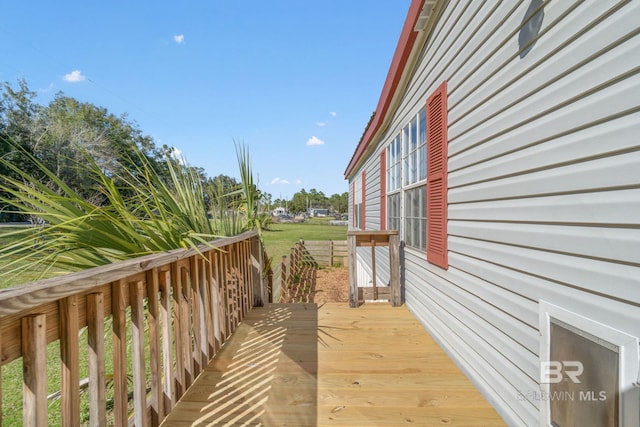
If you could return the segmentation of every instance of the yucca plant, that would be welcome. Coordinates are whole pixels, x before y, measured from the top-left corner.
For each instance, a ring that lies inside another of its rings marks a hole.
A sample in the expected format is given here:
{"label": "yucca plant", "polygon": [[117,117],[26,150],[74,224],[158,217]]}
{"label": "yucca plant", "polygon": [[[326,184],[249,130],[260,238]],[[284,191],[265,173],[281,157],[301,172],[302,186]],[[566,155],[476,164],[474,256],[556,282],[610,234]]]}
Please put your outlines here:
{"label": "yucca plant", "polygon": [[236,152],[241,179],[241,187],[240,191],[242,196],[241,201],[241,207],[246,223],[246,227],[250,229],[256,229],[262,235],[262,231],[258,219],[258,213],[259,203],[262,195],[254,181],[250,154],[248,148],[243,144],[236,144]]}
{"label": "yucca plant", "polygon": [[49,273],[51,269],[73,271],[96,266],[124,259],[177,248],[195,248],[218,237],[207,215],[201,182],[194,170],[169,157],[163,160],[171,178],[165,182],[141,151],[131,154],[138,157],[135,169],[124,169],[112,174],[105,172],[89,157],[80,167],[88,168],[93,178],[100,203],[85,198],[68,186],[33,156],[24,153],[46,180],[37,179],[4,159],[0,159],[4,166],[12,170],[17,178],[4,177],[0,185],[0,200],[17,212],[33,218],[40,218],[44,226],[14,232],[22,237],[13,243],[0,249],[0,262],[5,266],[0,275],[15,275],[27,269],[41,268],[42,275]]}
{"label": "yucca plant", "polygon": [[225,194],[222,190],[221,183],[219,188],[214,192],[218,195],[214,201],[214,213],[215,223],[218,230],[226,235],[234,235],[247,230],[252,229],[257,230],[261,238],[262,232],[261,222],[259,220],[258,210],[259,202],[262,196],[254,181],[251,163],[251,159],[248,148],[243,144],[236,143],[235,146],[241,181],[239,188]]}

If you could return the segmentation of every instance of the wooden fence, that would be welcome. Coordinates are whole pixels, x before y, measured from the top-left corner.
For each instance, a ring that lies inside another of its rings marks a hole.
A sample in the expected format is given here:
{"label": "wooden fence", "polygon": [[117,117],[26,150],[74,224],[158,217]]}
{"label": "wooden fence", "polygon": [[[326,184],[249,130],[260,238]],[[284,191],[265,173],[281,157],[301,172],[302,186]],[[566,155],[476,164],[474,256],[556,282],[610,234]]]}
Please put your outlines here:
{"label": "wooden fence", "polygon": [[304,241],[305,248],[309,255],[319,266],[324,267],[338,266],[343,267],[348,266],[348,249],[347,240],[339,241],[329,240],[331,241]]}
{"label": "wooden fence", "polygon": [[312,302],[315,289],[317,270],[319,266],[306,248],[305,241],[299,240],[290,251],[289,256],[284,256],[280,265],[280,302],[284,303],[307,302]]}
{"label": "wooden fence", "polygon": [[348,261],[348,250],[347,241],[308,241],[300,240],[292,248],[288,256],[283,256],[281,262],[276,265],[273,270],[273,282],[274,294],[279,301],[284,303],[303,302],[311,302],[316,291],[316,283],[317,271],[318,267],[341,266],[346,266]]}
{"label": "wooden fence", "polygon": [[[63,426],[80,426],[80,384],[89,382],[89,425],[105,426],[107,422],[106,378],[112,379],[113,392],[112,411],[109,415],[110,423],[119,426],[158,426],[250,309],[267,302],[269,293],[262,272],[263,253],[257,232],[248,232],[238,236],[217,240],[196,250],[176,250],[117,263],[0,291],[0,367],[21,358],[23,377],[23,426],[48,426],[47,377],[47,346],[59,341],[61,420]],[[88,378],[80,379],[80,353],[88,353]],[[107,358],[112,359],[113,373],[104,373]],[[87,342],[80,342],[80,330],[87,327]],[[0,402],[6,392],[0,385]]]}

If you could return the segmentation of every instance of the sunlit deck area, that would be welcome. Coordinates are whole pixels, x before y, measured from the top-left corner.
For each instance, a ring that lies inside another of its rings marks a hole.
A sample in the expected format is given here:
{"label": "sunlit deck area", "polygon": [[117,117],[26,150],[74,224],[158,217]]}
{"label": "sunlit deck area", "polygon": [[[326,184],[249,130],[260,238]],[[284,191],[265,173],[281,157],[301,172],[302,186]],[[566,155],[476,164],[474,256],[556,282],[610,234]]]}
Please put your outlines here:
{"label": "sunlit deck area", "polygon": [[184,395],[162,425],[166,427],[201,426],[400,426],[500,426],[505,424],[493,409],[405,307],[392,307],[387,304],[366,304],[358,308],[351,308],[346,304],[274,304],[250,310],[242,323]]}

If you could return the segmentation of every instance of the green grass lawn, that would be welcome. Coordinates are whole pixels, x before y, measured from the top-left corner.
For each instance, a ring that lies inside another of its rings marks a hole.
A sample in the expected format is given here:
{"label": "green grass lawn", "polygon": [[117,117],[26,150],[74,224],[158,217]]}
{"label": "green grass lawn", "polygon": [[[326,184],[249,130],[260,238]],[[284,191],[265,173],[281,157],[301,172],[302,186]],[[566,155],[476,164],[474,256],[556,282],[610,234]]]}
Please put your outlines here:
{"label": "green grass lawn", "polygon": [[270,228],[270,230],[263,233],[263,239],[267,255],[271,258],[273,263],[279,262],[282,256],[288,255],[292,247],[300,240],[346,240],[347,236],[347,226],[341,226],[329,225],[330,218],[314,218],[303,223],[293,223],[273,224]]}
{"label": "green grass lawn", "polygon": [[[5,288],[22,284],[36,280],[40,277],[39,270],[31,269],[18,276],[4,277],[0,280],[0,288]],[[0,226],[0,247],[2,247],[18,240],[17,236],[9,236],[10,233],[20,230],[25,230],[24,226],[17,227],[13,226]],[[5,267],[4,265],[0,264],[0,272],[2,272]]]}

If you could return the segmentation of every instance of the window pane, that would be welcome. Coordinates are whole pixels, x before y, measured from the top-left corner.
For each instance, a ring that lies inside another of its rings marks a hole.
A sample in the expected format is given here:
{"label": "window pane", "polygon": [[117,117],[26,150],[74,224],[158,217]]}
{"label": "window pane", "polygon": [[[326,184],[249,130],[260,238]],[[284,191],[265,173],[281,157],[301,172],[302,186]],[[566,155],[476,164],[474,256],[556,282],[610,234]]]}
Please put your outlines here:
{"label": "window pane", "polygon": [[427,163],[426,159],[427,155],[426,145],[422,145],[419,149],[419,180],[427,179],[426,178],[427,173],[427,169],[426,165]]}
{"label": "window pane", "polygon": [[409,178],[410,167],[409,162],[407,155],[410,151],[410,126],[407,125],[403,130],[403,140],[404,150],[403,154],[405,155],[403,164],[404,172],[404,179],[405,183],[411,182]]}
{"label": "window pane", "polygon": [[424,108],[420,111],[419,116],[419,144],[421,145],[425,143],[426,141],[426,108]]}
{"label": "window pane", "polygon": [[411,141],[411,151],[415,150],[417,146],[417,127],[418,119],[416,116],[411,122],[411,133],[410,137]]}
{"label": "window pane", "polygon": [[400,230],[400,193],[396,193],[388,196],[387,201],[387,214],[388,230]]}
{"label": "window pane", "polygon": [[417,168],[418,168],[417,157],[417,151],[412,151],[410,157],[411,171],[410,182],[413,183],[417,182],[417,177],[418,173]]}
{"label": "window pane", "polygon": [[405,192],[405,228],[404,239],[407,246],[422,250],[426,250],[426,184],[412,189]]}

